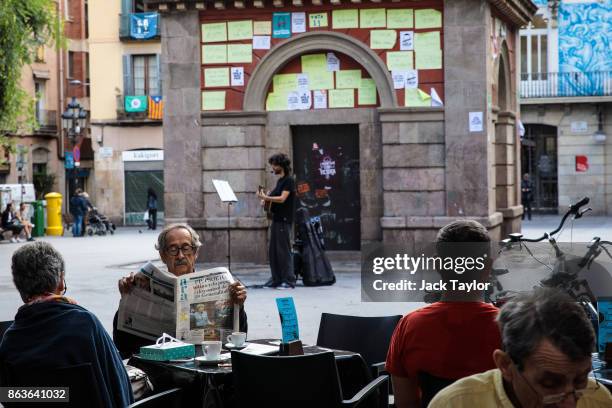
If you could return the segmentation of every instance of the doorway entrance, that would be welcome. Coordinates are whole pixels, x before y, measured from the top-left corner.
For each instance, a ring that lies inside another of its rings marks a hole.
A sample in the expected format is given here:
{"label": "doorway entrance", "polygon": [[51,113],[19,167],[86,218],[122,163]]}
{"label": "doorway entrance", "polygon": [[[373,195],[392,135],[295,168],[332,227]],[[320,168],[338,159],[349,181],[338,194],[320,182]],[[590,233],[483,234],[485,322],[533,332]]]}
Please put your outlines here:
{"label": "doorway entrance", "polygon": [[314,126],[292,126],[293,146],[293,158],[296,181],[297,199],[296,208],[307,208],[311,217],[319,217],[324,231],[326,250],[360,250],[361,236],[361,224],[359,146],[359,125],[316,125]]}
{"label": "doorway entrance", "polygon": [[557,128],[553,126],[543,125],[525,125],[525,134],[521,143],[521,150],[522,170],[521,175],[529,172],[533,186],[533,199],[532,208],[541,213],[558,213],[558,184],[557,161]]}

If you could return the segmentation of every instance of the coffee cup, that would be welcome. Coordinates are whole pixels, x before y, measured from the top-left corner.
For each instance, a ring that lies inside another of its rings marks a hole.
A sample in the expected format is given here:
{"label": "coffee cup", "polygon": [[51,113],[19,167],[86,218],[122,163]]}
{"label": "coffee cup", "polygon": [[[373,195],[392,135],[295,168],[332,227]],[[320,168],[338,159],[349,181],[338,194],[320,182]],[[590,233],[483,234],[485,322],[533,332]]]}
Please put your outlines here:
{"label": "coffee cup", "polygon": [[232,334],[228,336],[228,340],[235,346],[237,347],[241,347],[244,345],[246,338],[246,333],[244,332],[233,332]]}
{"label": "coffee cup", "polygon": [[202,347],[203,355],[206,360],[217,360],[219,359],[222,346],[222,341],[204,341],[201,343]]}

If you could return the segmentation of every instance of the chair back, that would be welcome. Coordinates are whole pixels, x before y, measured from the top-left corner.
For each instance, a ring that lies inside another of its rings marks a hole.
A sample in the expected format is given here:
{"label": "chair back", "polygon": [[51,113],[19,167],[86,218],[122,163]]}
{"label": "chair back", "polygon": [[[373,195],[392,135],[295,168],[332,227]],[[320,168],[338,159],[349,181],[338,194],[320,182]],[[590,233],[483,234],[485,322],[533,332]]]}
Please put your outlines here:
{"label": "chair back", "polygon": [[[87,363],[54,369],[42,369],[35,367],[17,368],[7,364],[3,367],[3,386],[65,387],[69,388],[69,403],[63,402],[44,404],[46,406],[52,407],[54,406],[66,408],[71,407],[81,407],[102,408],[104,407],[99,387],[95,379],[93,369],[91,363]],[[6,407],[20,407],[22,404],[17,403],[12,405],[4,403]]]}
{"label": "chair back", "polygon": [[435,376],[428,373],[423,372],[419,372],[418,375],[419,383],[421,391],[421,406],[425,408],[429,405],[430,402],[435,396],[439,391],[455,382],[458,379],[448,379]]}
{"label": "chair back", "polygon": [[385,361],[390,341],[396,326],[402,317],[401,315],[377,317],[363,317],[322,313],[318,334],[317,345],[321,347],[351,351],[361,354],[368,365]]}
{"label": "chair back", "polygon": [[1,343],[5,332],[6,332],[13,322],[12,320],[10,321],[4,321],[0,322],[0,343]]}
{"label": "chair back", "polygon": [[264,407],[268,408],[305,407],[339,407],[342,402],[342,394],[337,369],[333,352],[328,352],[299,356],[265,356],[253,355],[232,350],[232,370],[237,399],[236,406],[241,407]]}
{"label": "chair back", "polygon": [[182,401],[181,402],[182,392],[182,388],[174,388],[169,390],[161,392],[141,400],[131,405],[127,408],[177,408],[181,407]]}

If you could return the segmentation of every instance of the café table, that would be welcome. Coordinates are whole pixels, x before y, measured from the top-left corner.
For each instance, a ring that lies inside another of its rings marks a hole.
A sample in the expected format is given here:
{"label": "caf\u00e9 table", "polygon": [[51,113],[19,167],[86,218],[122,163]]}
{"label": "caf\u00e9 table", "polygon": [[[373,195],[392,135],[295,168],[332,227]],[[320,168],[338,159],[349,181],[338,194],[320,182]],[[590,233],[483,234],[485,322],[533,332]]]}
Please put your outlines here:
{"label": "caf\u00e9 table", "polygon": [[[231,364],[207,365],[200,364],[193,360],[169,361],[164,362],[147,360],[135,355],[128,361],[129,365],[139,368],[147,374],[154,387],[155,393],[176,387],[183,387],[185,399],[189,402],[183,406],[210,408],[231,408],[235,406]],[[356,393],[369,381],[367,365],[359,353],[341,350],[333,350],[311,345],[303,345],[304,355],[333,351],[335,356],[344,398],[350,398]],[[261,339],[247,341],[253,343],[271,345],[278,345],[278,339]],[[202,349],[200,345],[196,345],[196,357],[202,356]],[[296,384],[297,388],[308,384]]]}

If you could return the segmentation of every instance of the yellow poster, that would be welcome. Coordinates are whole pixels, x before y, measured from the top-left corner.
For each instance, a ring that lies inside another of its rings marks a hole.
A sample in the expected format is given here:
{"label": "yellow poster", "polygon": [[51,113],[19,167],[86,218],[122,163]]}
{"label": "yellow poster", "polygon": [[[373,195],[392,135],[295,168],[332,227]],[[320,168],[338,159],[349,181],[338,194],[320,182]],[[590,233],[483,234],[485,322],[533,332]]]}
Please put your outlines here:
{"label": "yellow poster", "polygon": [[375,49],[393,49],[396,43],[397,35],[396,30],[370,30],[370,48]]}
{"label": "yellow poster", "polygon": [[288,109],[287,94],[283,92],[280,93],[274,92],[268,94],[266,101],[266,111],[282,111]]}
{"label": "yellow poster", "polygon": [[320,71],[309,74],[308,78],[309,82],[309,90],[315,90],[334,89],[334,72],[323,71]]}
{"label": "yellow poster", "polygon": [[242,21],[234,21],[228,22],[228,40],[230,41],[239,40],[252,39],[253,35],[253,24],[252,20],[246,20]]}
{"label": "yellow poster", "polygon": [[209,110],[224,110],[225,108],[226,91],[202,91],[202,110],[206,111]]}
{"label": "yellow poster", "polygon": [[361,79],[361,70],[357,69],[358,70],[344,70],[336,71],[336,89],[346,89],[350,88],[352,89],[360,87]]}
{"label": "yellow poster", "polygon": [[358,105],[376,105],[377,101],[377,94],[376,87],[375,83],[373,79],[366,78],[362,78],[361,81],[360,86],[358,90]]}
{"label": "yellow poster", "polygon": [[431,107],[431,96],[417,88],[405,88],[405,107]]}
{"label": "yellow poster", "polygon": [[358,19],[358,9],[348,9],[346,10],[336,10],[332,11],[332,19],[333,29],[359,28]]}
{"label": "yellow poster", "polygon": [[309,27],[311,28],[328,27],[328,14],[329,13],[326,12],[322,13],[315,13],[309,14]]}
{"label": "yellow poster", "polygon": [[227,56],[228,63],[252,63],[252,44],[228,44],[228,49],[227,53],[228,57]]}
{"label": "yellow poster", "polygon": [[310,54],[301,56],[302,72],[327,72],[327,59],[326,54]]}
{"label": "yellow poster", "polygon": [[229,68],[205,68],[204,71],[204,76],[205,88],[218,87],[229,87],[230,83],[229,78]]}
{"label": "yellow poster", "polygon": [[432,28],[440,28],[442,25],[442,16],[440,11],[432,9],[416,9],[415,12],[415,28],[419,29]]}
{"label": "yellow poster", "polygon": [[224,43],[223,45],[202,45],[202,64],[222,64],[227,63],[227,47]]}
{"label": "yellow poster", "polygon": [[329,108],[354,108],[354,89],[333,89],[329,91]]}
{"label": "yellow poster", "polygon": [[440,31],[433,31],[435,32],[416,33],[414,37],[414,48],[416,55],[416,69],[442,69],[442,53],[440,41]]}
{"label": "yellow poster", "polygon": [[382,28],[386,27],[386,10],[383,8],[376,8],[372,9],[360,9],[360,28]]}
{"label": "yellow poster", "polygon": [[253,34],[256,35],[271,35],[272,31],[271,27],[273,22],[269,21],[254,21],[253,26]]}
{"label": "yellow poster", "polygon": [[298,86],[297,74],[277,74],[273,76],[273,85],[274,93],[278,94],[287,92],[296,91]]}
{"label": "yellow poster", "polygon": [[413,9],[387,9],[387,28],[413,28]]}
{"label": "yellow poster", "polygon": [[202,37],[202,42],[206,43],[211,42],[222,42],[227,41],[227,34],[226,25],[225,21],[220,23],[206,23],[201,25]]}
{"label": "yellow poster", "polygon": [[407,71],[413,69],[413,51],[396,51],[394,52],[387,52],[387,66],[390,71]]}

